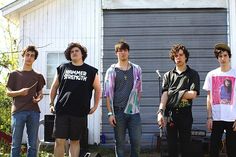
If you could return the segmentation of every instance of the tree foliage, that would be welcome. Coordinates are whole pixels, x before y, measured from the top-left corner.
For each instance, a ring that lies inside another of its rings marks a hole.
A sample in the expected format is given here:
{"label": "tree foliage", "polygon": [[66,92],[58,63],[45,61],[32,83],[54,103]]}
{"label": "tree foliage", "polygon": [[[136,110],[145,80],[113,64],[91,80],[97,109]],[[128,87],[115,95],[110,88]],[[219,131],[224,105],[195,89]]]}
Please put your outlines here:
{"label": "tree foliage", "polygon": [[[8,73],[12,71],[13,70],[17,69],[18,65],[18,47],[16,33],[15,28],[18,27],[8,20],[0,16],[0,35],[1,33],[0,46],[0,87],[0,130],[5,133],[9,135],[11,134],[11,105],[12,99],[6,95],[6,85]],[[0,156],[5,153],[9,153],[10,149],[10,145],[8,145],[4,142],[5,141],[0,139]]]}

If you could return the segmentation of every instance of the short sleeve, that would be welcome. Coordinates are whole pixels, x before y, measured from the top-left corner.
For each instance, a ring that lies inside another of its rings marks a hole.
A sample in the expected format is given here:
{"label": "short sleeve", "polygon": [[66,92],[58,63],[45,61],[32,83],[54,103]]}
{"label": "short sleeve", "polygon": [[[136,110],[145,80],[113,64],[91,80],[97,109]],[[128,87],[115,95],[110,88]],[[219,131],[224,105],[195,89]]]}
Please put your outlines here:
{"label": "short sleeve", "polygon": [[46,83],[44,78],[42,74],[38,74],[38,79],[37,92],[41,90],[42,90],[42,89]]}
{"label": "short sleeve", "polygon": [[10,73],[9,74],[9,75],[6,87],[12,89],[10,90],[15,90],[14,85],[14,84],[16,81],[16,77],[13,76],[15,76],[14,73],[14,72]]}
{"label": "short sleeve", "polygon": [[168,82],[169,78],[168,79],[169,75],[169,72],[165,73],[163,77],[162,88],[162,93],[166,91],[168,91],[169,87],[169,80]]}

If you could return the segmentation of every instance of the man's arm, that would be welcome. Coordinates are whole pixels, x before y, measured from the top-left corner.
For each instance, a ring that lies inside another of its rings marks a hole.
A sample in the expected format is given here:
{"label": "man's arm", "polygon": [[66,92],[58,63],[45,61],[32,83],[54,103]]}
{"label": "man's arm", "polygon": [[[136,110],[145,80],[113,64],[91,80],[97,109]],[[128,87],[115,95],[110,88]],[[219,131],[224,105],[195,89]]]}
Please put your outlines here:
{"label": "man's arm", "polygon": [[38,93],[37,91],[37,96],[35,97],[33,97],[33,101],[34,103],[38,103],[41,99],[42,101],[43,95],[43,90],[41,89]]}
{"label": "man's arm", "polygon": [[168,92],[166,91],[164,92],[163,93],[161,97],[161,101],[159,107],[159,109],[161,109],[165,110],[167,101],[168,99]]}
{"label": "man's arm", "polygon": [[11,97],[24,96],[28,95],[28,93],[30,89],[31,88],[23,88],[19,90],[15,91],[13,91],[9,88],[7,88],[7,92],[6,90],[7,96]]}
{"label": "man's arm", "polygon": [[161,101],[159,106],[159,110],[157,112],[157,123],[161,126],[159,127],[164,127],[165,125],[164,116],[164,112],[166,108],[166,104],[168,99],[168,92],[167,91],[163,92],[163,93],[161,97]]}
{"label": "man's arm", "polygon": [[98,107],[101,96],[101,87],[100,80],[98,74],[96,74],[93,84],[93,87],[95,91],[94,94],[94,105],[90,110],[89,114],[92,114],[97,108]]}
{"label": "man's arm", "polygon": [[185,92],[182,98],[183,99],[188,99],[186,100],[193,99],[197,98],[197,97],[200,93],[200,77],[198,73],[199,72],[194,72],[192,75],[191,79],[190,83],[191,82],[189,90]]}
{"label": "man's arm", "polygon": [[109,124],[113,127],[115,127],[116,124],[116,120],[114,114],[113,115],[112,109],[110,103],[110,99],[108,95],[106,98],[106,105],[108,112],[108,116]]}
{"label": "man's arm", "polygon": [[182,99],[193,99],[197,98],[197,91],[186,91],[183,96]]}
{"label": "man's arm", "polygon": [[212,129],[213,118],[212,117],[212,112],[211,99],[211,95],[209,90],[207,93],[207,127],[210,132]]}
{"label": "man's arm", "polygon": [[56,111],[54,109],[54,102],[57,92],[57,90],[59,86],[59,79],[57,74],[56,72],[52,85],[51,84],[50,94],[50,98],[49,96],[50,100],[50,111],[52,112]]}

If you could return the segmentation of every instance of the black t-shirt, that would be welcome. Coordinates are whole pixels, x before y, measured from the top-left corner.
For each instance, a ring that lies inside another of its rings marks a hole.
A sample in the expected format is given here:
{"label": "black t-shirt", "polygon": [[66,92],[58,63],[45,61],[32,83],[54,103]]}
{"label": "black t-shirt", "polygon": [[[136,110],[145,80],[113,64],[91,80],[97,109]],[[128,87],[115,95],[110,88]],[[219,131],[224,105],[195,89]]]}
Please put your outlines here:
{"label": "black t-shirt", "polygon": [[84,63],[84,64],[80,66],[77,66],[73,65],[70,61],[70,63],[63,64],[58,67],[57,70],[59,81],[59,92],[58,99],[56,105],[56,113],[59,114],[66,114],[79,117],[86,117],[90,110],[90,102],[92,95],[93,87],[93,83],[96,75],[98,71],[97,69],[89,65]]}
{"label": "black t-shirt", "polygon": [[[180,74],[177,73],[175,68],[171,70],[164,74],[162,88],[162,92],[168,91],[168,94],[167,109],[173,107],[177,105],[178,99],[182,99],[178,97],[180,91],[184,91],[184,90],[188,91],[193,90],[191,91],[196,91],[198,96],[200,93],[200,80],[198,72],[192,69],[188,66],[187,65],[187,69],[183,72]],[[192,106],[192,100],[189,100],[189,102]],[[174,104],[172,103],[173,101],[174,103]],[[172,95],[171,97],[169,96]],[[170,100],[171,99],[173,100]],[[168,104],[169,103],[171,104]]]}

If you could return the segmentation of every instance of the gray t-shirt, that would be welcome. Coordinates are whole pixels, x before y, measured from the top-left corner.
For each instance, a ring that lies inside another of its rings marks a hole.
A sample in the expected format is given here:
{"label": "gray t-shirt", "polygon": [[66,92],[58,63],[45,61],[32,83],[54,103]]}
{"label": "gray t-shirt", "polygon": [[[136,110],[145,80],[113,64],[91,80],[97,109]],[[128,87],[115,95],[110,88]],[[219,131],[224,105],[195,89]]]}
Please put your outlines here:
{"label": "gray t-shirt", "polygon": [[114,101],[114,107],[123,107],[125,108],[127,104],[129,97],[131,91],[133,87],[133,83],[134,79],[133,74],[133,67],[131,66],[132,67],[128,70],[120,70],[119,68],[115,68],[116,73],[115,84]]}

